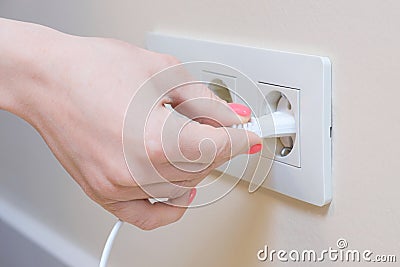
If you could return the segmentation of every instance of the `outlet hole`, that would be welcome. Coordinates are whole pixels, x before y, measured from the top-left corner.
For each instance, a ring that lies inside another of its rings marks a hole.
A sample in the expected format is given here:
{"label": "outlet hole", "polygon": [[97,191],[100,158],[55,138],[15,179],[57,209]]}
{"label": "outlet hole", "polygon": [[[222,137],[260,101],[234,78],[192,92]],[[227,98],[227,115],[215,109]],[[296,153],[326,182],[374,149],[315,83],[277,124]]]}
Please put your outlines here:
{"label": "outlet hole", "polygon": [[[274,151],[275,156],[280,157],[286,157],[290,155],[295,143],[296,136],[295,134],[291,136],[280,137],[276,138],[272,138],[268,140],[266,140],[266,144],[269,151]],[[267,102],[269,105],[269,107],[265,107],[266,113],[274,112],[279,111],[284,112],[293,113],[292,109],[292,105],[287,97],[282,93],[278,91],[271,91],[266,97]]]}
{"label": "outlet hole", "polygon": [[210,90],[212,90],[217,96],[226,101],[229,103],[231,103],[233,102],[232,97],[228,88],[228,87],[221,79],[217,78],[211,81],[208,86]]}
{"label": "outlet hole", "polygon": [[285,156],[289,155],[290,151],[291,153],[292,148],[288,147],[284,147],[281,151],[280,153],[281,157],[285,157]]}

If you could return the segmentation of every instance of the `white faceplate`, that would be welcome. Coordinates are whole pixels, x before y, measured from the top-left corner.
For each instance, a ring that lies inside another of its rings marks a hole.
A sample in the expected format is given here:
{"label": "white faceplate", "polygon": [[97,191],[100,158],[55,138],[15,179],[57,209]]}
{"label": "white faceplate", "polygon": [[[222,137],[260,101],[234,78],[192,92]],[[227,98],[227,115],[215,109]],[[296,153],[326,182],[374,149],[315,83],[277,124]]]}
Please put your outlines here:
{"label": "white faceplate", "polygon": [[[318,206],[322,206],[330,202],[332,198],[331,165],[331,64],[328,58],[324,57],[278,51],[228,44],[174,37],[152,33],[147,38],[148,49],[162,53],[171,54],[183,62],[194,61],[211,61],[221,63],[232,67],[242,72],[254,81],[266,95],[271,89],[280,91],[285,94],[290,94],[298,102],[294,107],[299,109],[296,120],[298,131],[292,156],[285,159],[275,158],[271,170],[262,186],[286,195]],[[253,103],[257,102],[253,94],[240,88],[240,79],[235,78],[229,73],[223,73],[219,70],[206,69],[202,76],[212,78],[215,72],[216,77],[222,79],[227,78],[224,82],[230,88],[232,83],[236,88],[230,89],[240,91],[246,102]],[[248,165],[243,167],[243,156],[239,156],[231,161],[230,167],[226,172],[231,175],[236,176],[242,174],[244,168],[252,168]],[[268,153],[263,152],[263,159],[267,167],[270,160]],[[259,111],[262,107],[252,107]],[[264,165],[259,165],[260,172]]]}

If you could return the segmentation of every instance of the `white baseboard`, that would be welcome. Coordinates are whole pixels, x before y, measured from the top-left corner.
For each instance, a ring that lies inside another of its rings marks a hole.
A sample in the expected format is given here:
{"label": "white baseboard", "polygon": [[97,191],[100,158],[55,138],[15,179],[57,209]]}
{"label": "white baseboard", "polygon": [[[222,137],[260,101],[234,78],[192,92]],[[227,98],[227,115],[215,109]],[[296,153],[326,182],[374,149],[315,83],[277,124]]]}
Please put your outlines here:
{"label": "white baseboard", "polygon": [[44,224],[28,215],[6,201],[0,198],[0,219],[21,235],[61,262],[67,266],[76,267],[93,267],[98,266],[98,259],[83,251],[76,245],[62,237],[61,235],[49,228]]}

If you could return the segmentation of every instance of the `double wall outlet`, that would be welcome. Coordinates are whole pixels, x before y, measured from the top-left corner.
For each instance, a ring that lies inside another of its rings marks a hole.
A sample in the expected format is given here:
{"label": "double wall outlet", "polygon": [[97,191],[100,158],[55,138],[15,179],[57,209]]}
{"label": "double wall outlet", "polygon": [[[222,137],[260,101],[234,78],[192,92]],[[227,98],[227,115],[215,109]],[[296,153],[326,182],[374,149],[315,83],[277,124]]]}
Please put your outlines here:
{"label": "double wall outlet", "polygon": [[[226,173],[247,180],[252,184],[262,183],[262,186],[289,196],[315,205],[322,206],[330,202],[332,198],[331,167],[331,65],[329,59],[325,57],[299,54],[220,43],[174,37],[152,33],[147,36],[147,45],[150,50],[173,55],[183,62],[199,61],[204,62],[214,62],[229,66],[229,68],[221,68],[217,65],[207,64],[192,73],[198,80],[210,83],[210,88],[219,96],[229,102],[243,103],[251,107],[255,116],[261,116],[272,112],[279,111],[290,113],[294,117],[296,124],[296,133],[288,136],[264,139],[263,151],[261,153],[261,160],[246,162],[247,156],[238,156],[220,168]],[[252,80],[258,92],[248,82],[244,77]],[[246,170],[253,169],[252,176],[246,176]],[[245,75],[238,75],[237,70]]]}

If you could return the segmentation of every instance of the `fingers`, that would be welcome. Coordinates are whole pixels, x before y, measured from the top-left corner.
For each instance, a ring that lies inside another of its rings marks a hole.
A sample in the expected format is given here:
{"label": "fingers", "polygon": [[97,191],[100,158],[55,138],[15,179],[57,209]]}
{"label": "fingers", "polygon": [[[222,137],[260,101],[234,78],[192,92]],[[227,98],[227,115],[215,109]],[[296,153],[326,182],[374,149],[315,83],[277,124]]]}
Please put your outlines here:
{"label": "fingers", "polygon": [[[160,88],[161,92],[165,93],[171,102],[170,104],[180,113],[192,119],[205,124],[216,126],[229,126],[235,124],[243,123],[248,121],[251,114],[251,110],[242,105],[230,103],[229,105],[215,94],[205,85],[200,83],[196,83],[197,80],[192,76],[188,70],[192,68],[197,69],[198,66],[180,64],[179,60],[168,55],[162,55],[161,67],[166,68],[155,77],[151,81],[156,88]],[[167,92],[171,87],[176,89]]]}
{"label": "fingers", "polygon": [[[175,199],[180,198],[185,195],[188,191],[190,191],[189,185],[189,181],[179,181],[177,182],[167,182],[141,186],[141,188],[147,195],[146,199],[147,198],[162,198]],[[186,206],[186,203],[181,204]]]}
{"label": "fingers", "polygon": [[171,199],[178,198],[184,195],[189,190],[188,187],[192,186],[191,181],[175,181],[173,182],[166,182],[146,185],[130,186],[110,185],[106,188],[103,186],[94,190],[93,190],[96,194],[97,199],[107,202],[112,201],[112,202],[119,201],[127,201],[135,199],[136,200],[152,198],[167,198]]}
{"label": "fingers", "polygon": [[[105,208],[122,220],[138,227],[144,230],[152,230],[162,226],[170,224],[177,221],[182,217],[187,208],[174,206],[160,202],[152,204],[147,200],[132,200],[134,201],[119,202],[111,204],[105,206]],[[177,199],[173,200],[174,203],[178,203],[182,206],[188,206],[195,196],[195,191],[189,190],[184,195]]]}
{"label": "fingers", "polygon": [[246,123],[250,118],[251,114],[251,110],[243,105],[232,103],[226,103],[226,101],[222,100],[209,89],[205,86],[201,84],[193,84],[180,87],[170,92],[169,96],[172,101],[172,105],[176,111],[192,119],[204,124],[208,124],[214,126],[230,126],[234,124]]}

